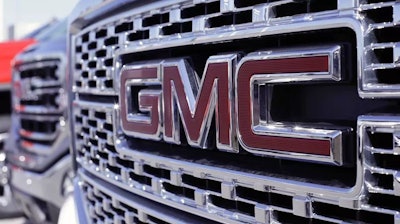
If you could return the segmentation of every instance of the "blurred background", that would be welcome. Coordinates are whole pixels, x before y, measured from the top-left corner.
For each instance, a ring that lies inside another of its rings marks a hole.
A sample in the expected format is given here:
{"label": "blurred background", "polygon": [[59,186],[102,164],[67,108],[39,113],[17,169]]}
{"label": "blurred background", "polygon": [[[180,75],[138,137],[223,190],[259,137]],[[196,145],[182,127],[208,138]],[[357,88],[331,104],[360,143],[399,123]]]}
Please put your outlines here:
{"label": "blurred background", "polygon": [[50,0],[0,0],[0,41],[19,39],[32,31],[45,24],[57,19],[59,20],[67,16],[77,2],[77,0],[58,1]]}
{"label": "blurred background", "polygon": [[[60,21],[68,15],[79,0],[53,1],[55,0],[0,0],[0,62],[0,69],[1,73],[0,86],[9,86],[10,78],[11,74],[10,69],[10,61],[15,55],[19,51],[32,42],[27,41],[23,43],[21,39],[28,37],[31,38],[34,36],[26,36],[31,35],[33,31],[37,31],[46,26],[46,24],[55,24],[54,21]],[[24,218],[17,215],[10,215],[8,219],[6,214],[2,216],[0,216],[0,224],[27,224],[31,223]],[[0,93],[5,93],[9,92],[9,88],[0,89]],[[4,95],[0,95],[0,102],[5,103]],[[1,124],[5,122],[0,119]],[[19,42],[13,40],[21,40]],[[2,194],[1,198],[5,198]]]}

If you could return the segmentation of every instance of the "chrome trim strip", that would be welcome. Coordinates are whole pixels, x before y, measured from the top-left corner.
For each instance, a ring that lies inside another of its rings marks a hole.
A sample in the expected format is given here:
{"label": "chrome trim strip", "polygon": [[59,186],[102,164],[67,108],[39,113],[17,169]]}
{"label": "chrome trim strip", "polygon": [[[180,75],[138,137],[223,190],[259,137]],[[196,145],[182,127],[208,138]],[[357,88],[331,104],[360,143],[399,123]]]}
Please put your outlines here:
{"label": "chrome trim strip", "polygon": [[23,70],[27,70],[36,69],[44,67],[50,67],[59,65],[59,61],[63,57],[56,57],[56,55],[46,56],[43,55],[43,57],[34,55],[36,56],[29,57],[19,56],[15,63],[14,61],[14,69]]}
{"label": "chrome trim strip", "polygon": [[59,115],[55,115],[39,114],[19,114],[19,117],[22,119],[27,119],[37,121],[50,121],[55,122],[53,121],[58,121],[62,120]]}
{"label": "chrome trim strip", "polygon": [[35,139],[30,138],[30,140],[21,140],[20,143],[21,147],[23,147],[26,151],[37,154],[38,155],[49,155],[53,153],[53,152],[49,150],[50,146],[50,145],[38,143],[34,140],[37,140]]}
{"label": "chrome trim strip", "polygon": [[44,106],[14,106],[14,110],[19,113],[30,113],[39,115],[44,114],[55,114],[63,112],[63,110],[61,109],[48,109],[48,107]]}
{"label": "chrome trim strip", "polygon": [[50,141],[55,140],[58,134],[58,131],[55,132],[50,134],[46,133],[31,132],[24,129],[20,129],[19,133],[21,136],[34,141],[36,140],[41,141]]}

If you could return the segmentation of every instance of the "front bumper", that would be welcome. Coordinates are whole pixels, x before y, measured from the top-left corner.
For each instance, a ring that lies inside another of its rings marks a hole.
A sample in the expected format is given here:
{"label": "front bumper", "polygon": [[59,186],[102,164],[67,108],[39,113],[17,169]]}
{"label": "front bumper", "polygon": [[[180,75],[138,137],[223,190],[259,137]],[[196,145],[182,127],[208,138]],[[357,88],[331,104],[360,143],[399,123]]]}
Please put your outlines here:
{"label": "front bumper", "polygon": [[[15,166],[11,166],[12,171],[11,181],[11,185],[17,199],[21,204],[26,215],[36,221],[40,221],[48,215],[54,210],[58,213],[58,209],[63,205],[65,195],[63,195],[63,185],[65,178],[68,178],[68,174],[71,169],[71,156],[65,156],[44,173],[35,173],[21,169]],[[42,203],[45,203],[50,209],[43,210]]]}

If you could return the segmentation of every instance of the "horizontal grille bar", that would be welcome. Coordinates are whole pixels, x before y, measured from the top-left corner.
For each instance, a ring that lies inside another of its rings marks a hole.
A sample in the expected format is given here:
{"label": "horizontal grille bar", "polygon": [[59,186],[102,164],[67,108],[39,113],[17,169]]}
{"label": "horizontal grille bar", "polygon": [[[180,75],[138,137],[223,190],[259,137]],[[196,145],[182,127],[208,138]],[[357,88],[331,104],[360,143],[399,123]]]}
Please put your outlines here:
{"label": "horizontal grille bar", "polygon": [[21,137],[33,140],[42,141],[53,141],[57,137],[57,133],[45,134],[47,133],[41,133],[28,131],[25,129],[20,129],[19,133],[21,136]]}

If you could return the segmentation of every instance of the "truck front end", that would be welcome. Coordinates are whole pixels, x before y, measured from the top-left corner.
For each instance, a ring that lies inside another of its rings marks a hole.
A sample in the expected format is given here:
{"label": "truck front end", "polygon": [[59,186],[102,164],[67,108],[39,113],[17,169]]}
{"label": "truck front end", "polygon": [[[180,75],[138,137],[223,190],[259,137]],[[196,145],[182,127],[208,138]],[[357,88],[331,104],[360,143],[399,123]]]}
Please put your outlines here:
{"label": "truck front end", "polygon": [[400,51],[400,2],[387,0],[306,0],[302,1],[288,0],[205,0],[115,1],[82,1],[71,16],[69,53],[70,115],[72,147],[76,159],[75,200],[80,223],[353,223],[400,223],[399,206],[400,184],[399,167],[400,87],[399,71]]}

